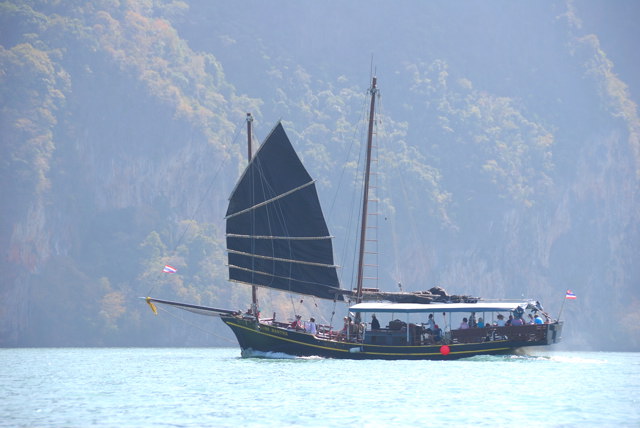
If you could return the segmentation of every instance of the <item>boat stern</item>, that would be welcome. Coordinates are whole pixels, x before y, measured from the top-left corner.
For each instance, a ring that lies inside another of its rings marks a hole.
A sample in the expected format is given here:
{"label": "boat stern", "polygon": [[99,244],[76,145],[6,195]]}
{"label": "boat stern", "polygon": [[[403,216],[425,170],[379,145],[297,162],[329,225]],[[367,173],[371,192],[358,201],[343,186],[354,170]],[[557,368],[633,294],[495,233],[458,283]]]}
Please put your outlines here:
{"label": "boat stern", "polygon": [[549,345],[561,342],[562,334],[563,322],[559,321],[549,325],[547,337],[547,344]]}

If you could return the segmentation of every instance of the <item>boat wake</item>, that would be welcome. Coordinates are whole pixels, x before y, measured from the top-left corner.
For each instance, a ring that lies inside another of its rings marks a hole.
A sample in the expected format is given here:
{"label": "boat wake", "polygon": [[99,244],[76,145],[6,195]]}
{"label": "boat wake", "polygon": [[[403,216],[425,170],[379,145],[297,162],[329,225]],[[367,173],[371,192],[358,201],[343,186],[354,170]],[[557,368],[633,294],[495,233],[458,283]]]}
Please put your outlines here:
{"label": "boat wake", "polygon": [[538,361],[542,362],[545,361],[559,363],[584,364],[607,364],[607,359],[589,358],[560,354],[555,354],[551,353],[546,355],[527,354],[523,353],[516,353],[518,354],[504,355],[489,355],[475,356],[464,359],[465,361],[488,362],[511,362],[522,363]]}
{"label": "boat wake", "polygon": [[587,358],[562,354],[564,355],[554,355],[552,354],[547,357],[550,361],[563,363],[582,364],[605,364],[609,362],[606,359],[592,358]]}
{"label": "boat wake", "polygon": [[519,352],[514,354],[504,355],[482,355],[470,357],[463,360],[468,361],[475,361],[482,362],[493,361],[516,362],[520,362],[542,360],[550,360],[550,357],[546,356],[531,355],[525,353]]}
{"label": "boat wake", "polygon": [[251,349],[245,349],[241,351],[241,356],[244,358],[254,358],[277,359],[290,359],[307,360],[324,359],[318,356],[302,357],[279,352],[269,352],[259,351]]}

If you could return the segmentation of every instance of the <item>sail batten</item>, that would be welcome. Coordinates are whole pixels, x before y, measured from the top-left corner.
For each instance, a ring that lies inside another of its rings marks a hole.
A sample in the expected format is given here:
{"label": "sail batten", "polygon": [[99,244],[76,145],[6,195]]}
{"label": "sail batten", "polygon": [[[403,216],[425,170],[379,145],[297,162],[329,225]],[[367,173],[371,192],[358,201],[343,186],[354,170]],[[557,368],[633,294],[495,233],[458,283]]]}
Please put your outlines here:
{"label": "sail batten", "polygon": [[229,252],[234,254],[248,256],[277,262],[294,263],[304,264],[306,265],[323,267],[332,268],[336,268],[336,265],[319,263],[310,262],[302,260],[288,259],[273,257],[265,256],[254,254],[241,252],[232,250],[228,250]]}
{"label": "sail batten", "polygon": [[271,235],[269,236],[255,235],[228,234],[227,233],[227,237],[237,238],[256,239],[269,239],[292,240],[307,240],[305,241],[314,240],[320,240],[333,239],[333,236],[323,236],[303,237],[281,236],[277,236]]}
{"label": "sail batten", "polygon": [[[274,275],[272,275],[268,273],[257,271],[252,271],[248,269],[235,266],[229,266],[230,268],[243,270],[249,272],[256,274],[258,274],[268,276],[272,276]],[[284,280],[295,280],[294,278],[281,276],[277,277],[275,276],[273,277],[276,278]],[[311,286],[318,285],[322,285],[311,282],[304,282],[304,283],[309,285]],[[244,283],[243,281],[237,280],[230,280],[233,282],[240,282]],[[303,281],[298,282],[303,283]],[[254,284],[249,284],[252,285]]]}
{"label": "sail batten", "polygon": [[315,183],[302,164],[291,144],[282,126],[279,122],[251,160],[232,193],[226,215],[226,232],[229,274],[230,281],[277,289],[329,299],[335,299],[342,295],[333,258],[332,241],[321,208],[316,190]]}
{"label": "sail batten", "polygon": [[252,210],[254,210],[263,206],[274,202],[304,188],[315,183],[315,179],[309,182],[304,184],[303,185],[282,194],[278,195],[270,200],[264,201],[255,205],[238,212],[229,215],[224,219],[228,219],[235,216],[243,214]]}

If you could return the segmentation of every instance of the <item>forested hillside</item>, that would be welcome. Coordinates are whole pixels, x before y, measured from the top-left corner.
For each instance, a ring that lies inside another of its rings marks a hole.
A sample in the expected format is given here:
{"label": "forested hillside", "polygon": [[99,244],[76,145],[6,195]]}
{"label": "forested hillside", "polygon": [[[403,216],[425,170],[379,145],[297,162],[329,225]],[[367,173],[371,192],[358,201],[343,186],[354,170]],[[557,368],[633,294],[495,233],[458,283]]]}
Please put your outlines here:
{"label": "forested hillside", "polygon": [[[227,198],[246,163],[245,113],[252,111],[259,140],[280,120],[317,183],[345,288],[351,287],[355,227],[353,221],[366,95],[373,63],[381,91],[377,126],[380,265],[379,288],[420,290],[439,285],[452,292],[494,298],[536,297],[555,315],[568,288],[579,296],[564,306],[566,346],[599,349],[640,349],[640,123],[637,107],[640,73],[633,41],[638,40],[640,9],[633,1],[466,2],[451,5],[441,2],[247,2],[144,0],[0,1],[0,198],[0,346],[118,346],[227,344],[229,334],[220,322],[154,315],[138,297],[148,295],[234,309],[246,309],[249,289],[227,283],[224,225]],[[264,312],[294,313],[265,295],[262,302]],[[178,268],[176,275],[161,272],[166,263]],[[315,310],[314,302],[307,299],[302,310]]]}

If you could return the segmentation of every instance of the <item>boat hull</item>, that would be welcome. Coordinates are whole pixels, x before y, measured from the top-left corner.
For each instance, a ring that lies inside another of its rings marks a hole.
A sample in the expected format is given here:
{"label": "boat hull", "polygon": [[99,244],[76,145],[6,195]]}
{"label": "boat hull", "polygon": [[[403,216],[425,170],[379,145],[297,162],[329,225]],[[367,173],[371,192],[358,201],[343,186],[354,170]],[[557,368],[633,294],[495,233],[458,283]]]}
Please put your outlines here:
{"label": "boat hull", "polygon": [[534,340],[521,338],[510,339],[505,336],[498,336],[483,342],[473,343],[447,343],[445,348],[443,343],[423,345],[383,345],[332,340],[315,336],[307,333],[278,327],[264,323],[259,323],[252,319],[233,317],[220,317],[229,326],[236,336],[244,355],[254,355],[258,352],[290,355],[304,357],[316,356],[326,358],[342,359],[423,360],[450,360],[481,355],[495,355],[514,354],[521,348],[550,345],[560,341],[562,326],[562,322],[541,326],[544,330],[543,334],[538,334]]}

